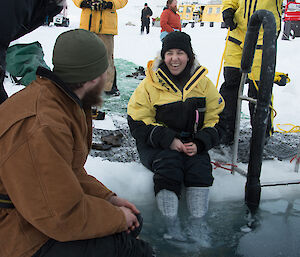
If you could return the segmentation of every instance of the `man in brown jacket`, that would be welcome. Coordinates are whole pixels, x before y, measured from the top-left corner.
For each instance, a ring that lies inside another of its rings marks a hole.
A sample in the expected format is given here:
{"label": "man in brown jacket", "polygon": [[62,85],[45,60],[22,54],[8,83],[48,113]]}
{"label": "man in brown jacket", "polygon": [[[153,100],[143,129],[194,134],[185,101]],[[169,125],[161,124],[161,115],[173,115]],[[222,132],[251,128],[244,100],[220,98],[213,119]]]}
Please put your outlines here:
{"label": "man in brown jacket", "polygon": [[106,70],[108,66],[107,55],[104,44],[94,33],[82,29],[65,32],[57,38],[53,52],[53,72],[42,68],[37,70],[37,79],[23,90],[12,96],[0,106],[1,121],[0,127],[0,257],[98,257],[122,256],[127,257],[153,257],[152,248],[144,241],[136,239],[133,232],[140,225],[136,216],[139,212],[133,204],[117,196],[84,170],[84,166],[92,142],[91,106],[101,103],[101,95],[106,79]]}

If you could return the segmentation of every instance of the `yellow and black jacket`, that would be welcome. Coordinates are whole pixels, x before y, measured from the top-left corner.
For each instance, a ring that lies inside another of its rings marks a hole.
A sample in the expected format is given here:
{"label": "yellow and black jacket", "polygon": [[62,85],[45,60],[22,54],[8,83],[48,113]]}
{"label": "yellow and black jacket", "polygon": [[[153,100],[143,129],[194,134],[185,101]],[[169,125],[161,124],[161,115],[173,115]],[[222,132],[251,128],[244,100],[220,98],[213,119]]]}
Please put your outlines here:
{"label": "yellow and black jacket", "polygon": [[[234,11],[234,22],[238,25],[234,30],[230,31],[229,40],[236,43],[240,45],[244,43],[244,41],[248,23],[253,13],[258,10],[263,9],[267,10],[273,13],[276,21],[277,30],[279,33],[281,24],[282,4],[282,0],[223,0],[223,6],[222,10],[224,16],[224,11]],[[262,27],[259,36],[259,43],[262,44],[263,32]]]}
{"label": "yellow and black jacket", "polygon": [[[107,34],[116,35],[118,32],[117,28],[118,28],[117,14],[116,10],[123,8],[127,4],[128,0],[110,0],[112,3],[112,9],[106,9],[98,11],[93,11],[89,8],[82,8],[81,18],[80,23],[80,28],[85,29],[98,34]],[[84,0],[73,0],[76,6],[81,8],[81,4]]]}
{"label": "yellow and black jacket", "polygon": [[191,70],[189,79],[183,86],[182,90],[172,81],[171,76],[158,67],[162,60],[157,59],[153,61],[149,61],[147,66],[146,77],[135,90],[128,103],[128,120],[131,132],[136,141],[138,148],[145,146],[152,148],[165,149],[169,147],[175,137],[182,139],[192,140],[197,143],[197,139],[202,142],[207,150],[218,144],[219,140],[219,133],[216,125],[219,120],[219,113],[224,109],[224,101],[211,81],[206,77],[207,69],[199,64],[194,64]]}

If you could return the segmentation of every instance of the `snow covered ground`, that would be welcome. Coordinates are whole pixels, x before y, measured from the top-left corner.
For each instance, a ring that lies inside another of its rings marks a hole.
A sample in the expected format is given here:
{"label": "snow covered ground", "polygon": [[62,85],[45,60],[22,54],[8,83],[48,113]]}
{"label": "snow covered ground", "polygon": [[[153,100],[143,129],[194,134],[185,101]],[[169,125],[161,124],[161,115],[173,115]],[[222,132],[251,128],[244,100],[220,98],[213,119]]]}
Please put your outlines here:
{"label": "snow covered ground", "polygon": [[[87,171],[101,181],[120,196],[128,199],[137,204],[144,204],[154,205],[152,173],[138,163],[121,163],[104,161],[100,158],[89,157],[86,166]],[[122,58],[142,66],[146,67],[147,61],[155,57],[160,50],[161,44],[159,38],[160,28],[150,26],[150,34],[140,35],[140,13],[144,3],[140,0],[130,0],[126,7],[118,11],[119,23],[119,34],[115,38],[115,58]],[[280,34],[278,42],[277,62],[276,71],[288,73],[291,79],[290,83],[285,87],[274,86],[274,106],[277,113],[274,124],[290,123],[296,125],[300,125],[299,105],[300,89],[298,85],[300,81],[299,65],[300,55],[299,47],[300,37],[290,41],[283,41]],[[198,23],[194,28],[188,26],[182,30],[191,36],[194,50],[200,63],[209,69],[208,77],[216,83],[222,55],[224,48],[227,30],[221,28],[219,23],[212,28],[207,25],[200,27]],[[29,43],[37,40],[42,44],[45,55],[45,62],[52,68],[51,58],[53,46],[57,36],[63,31],[79,27],[80,9],[75,6],[72,1],[68,0],[68,15],[70,19],[70,28],[48,27],[41,27],[12,43]],[[237,174],[233,175],[223,169],[218,168],[213,171],[215,179],[210,196],[211,202],[242,201],[244,197],[245,178]],[[261,180],[262,182],[294,180],[300,180],[300,174],[294,172],[295,162],[273,160],[263,162]],[[300,194],[300,185],[265,188],[262,189],[262,200],[285,199],[291,195],[296,196]],[[160,16],[165,0],[152,0],[147,3],[153,11],[153,17]],[[23,87],[13,86],[10,80],[5,80],[5,87],[9,94],[16,92]],[[109,128],[113,129],[113,125],[108,120],[103,122],[103,128]],[[248,114],[248,108],[244,103],[242,111]],[[240,168],[247,169],[246,164],[240,164]],[[224,81],[221,73],[219,85]],[[125,25],[129,23],[136,26]]]}

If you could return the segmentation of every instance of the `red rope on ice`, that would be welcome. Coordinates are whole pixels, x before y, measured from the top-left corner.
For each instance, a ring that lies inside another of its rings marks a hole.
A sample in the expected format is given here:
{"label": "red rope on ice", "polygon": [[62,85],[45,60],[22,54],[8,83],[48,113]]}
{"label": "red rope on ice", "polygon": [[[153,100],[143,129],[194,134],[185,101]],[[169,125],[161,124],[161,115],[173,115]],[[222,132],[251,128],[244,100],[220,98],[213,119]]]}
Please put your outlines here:
{"label": "red rope on ice", "polygon": [[[228,163],[224,163],[216,161],[215,162],[211,161],[212,164],[216,166],[212,168],[214,169],[221,168],[222,168],[229,171],[232,171],[232,166],[233,167],[237,167],[237,165],[230,164]],[[225,166],[230,166],[231,168],[223,167]]]}
{"label": "red rope on ice", "polygon": [[295,158],[296,160],[297,163],[300,162],[300,155],[298,158],[297,155],[295,155],[290,161],[291,164]]}

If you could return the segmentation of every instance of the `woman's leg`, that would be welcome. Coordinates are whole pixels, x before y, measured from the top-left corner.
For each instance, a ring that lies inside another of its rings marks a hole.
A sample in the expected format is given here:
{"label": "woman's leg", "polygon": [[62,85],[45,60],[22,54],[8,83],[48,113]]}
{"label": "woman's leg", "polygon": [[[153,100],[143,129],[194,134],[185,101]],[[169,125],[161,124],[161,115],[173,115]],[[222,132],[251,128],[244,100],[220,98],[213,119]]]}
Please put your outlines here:
{"label": "woman's leg", "polygon": [[213,184],[212,169],[208,153],[200,154],[191,157],[187,157],[185,164],[186,169],[185,174],[186,198],[187,206],[190,216],[188,220],[187,234],[190,239],[199,243],[204,247],[210,247],[210,243],[209,230],[206,221],[205,216],[208,210],[209,194],[209,187]]}
{"label": "woman's leg", "polygon": [[153,161],[152,169],[154,173],[154,187],[156,198],[158,208],[164,219],[167,229],[167,233],[163,236],[167,239],[173,239],[183,241],[186,239],[181,235],[181,230],[179,221],[177,216],[178,208],[178,200],[180,196],[181,186],[183,179],[183,154],[176,151],[168,150],[163,150],[157,156],[158,158]]}

